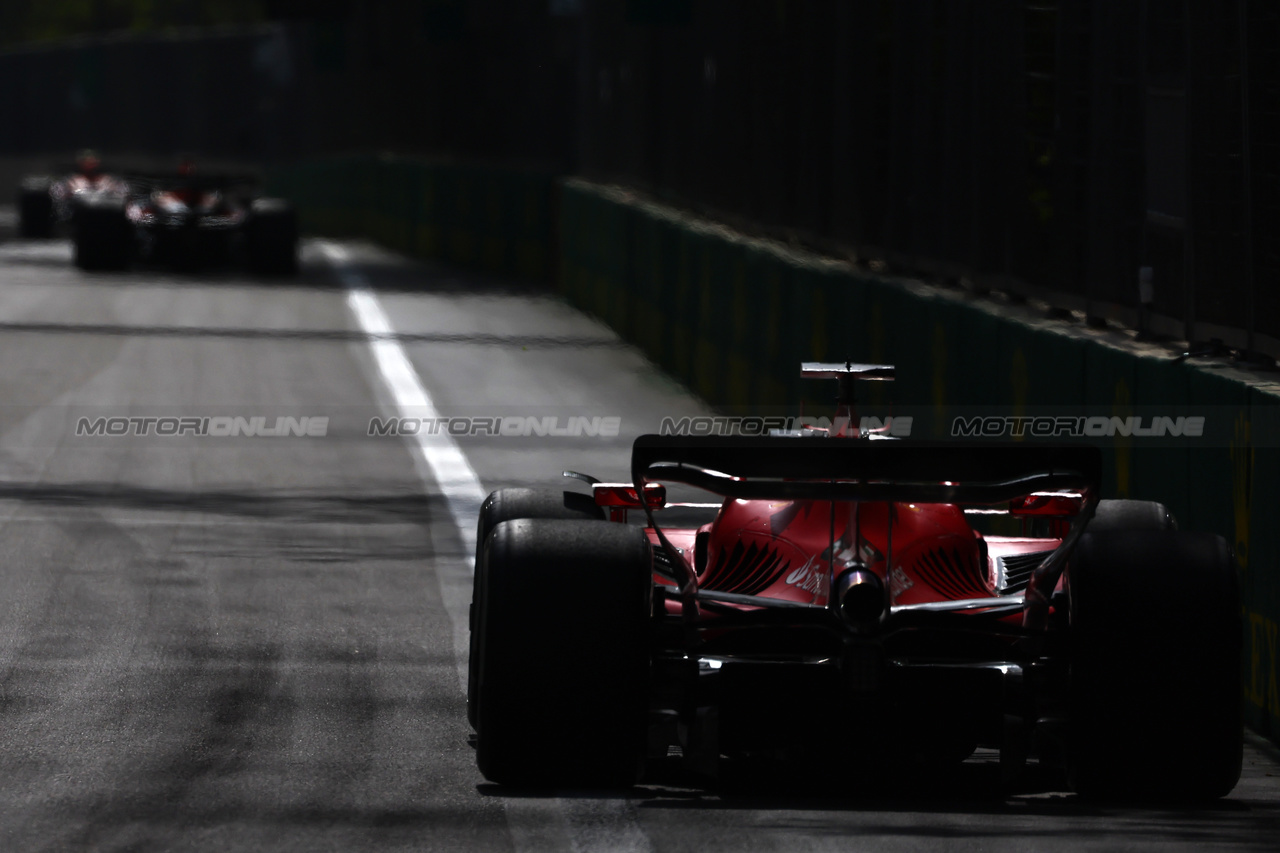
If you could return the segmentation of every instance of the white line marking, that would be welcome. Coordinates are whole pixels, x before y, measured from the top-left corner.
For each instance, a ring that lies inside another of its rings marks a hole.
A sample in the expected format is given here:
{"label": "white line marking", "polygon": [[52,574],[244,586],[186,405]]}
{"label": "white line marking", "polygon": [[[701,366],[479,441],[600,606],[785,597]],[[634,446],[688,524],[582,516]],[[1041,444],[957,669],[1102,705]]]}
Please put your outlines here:
{"label": "white line marking", "polygon": [[[634,805],[624,800],[545,798],[502,799],[512,843],[517,851],[618,851],[622,853],[645,853],[652,850],[651,842],[635,820]],[[379,371],[402,417],[439,417],[431,399],[399,342],[377,297],[362,274],[350,268],[348,251],[339,244],[318,240],[318,245],[348,290],[348,305],[365,333],[371,337],[370,346]],[[480,480],[455,441],[448,435],[417,435],[413,444],[415,465],[423,482],[439,484],[463,541],[467,565],[473,569],[478,511],[485,496]],[[442,596],[455,629],[455,648],[460,679],[465,690],[467,644],[463,638],[467,620],[465,603],[455,601],[441,578]]]}
{"label": "white line marking", "polygon": [[[439,414],[401,345],[393,336],[394,331],[378,299],[362,275],[348,266],[349,255],[343,246],[325,242],[320,246],[335,268],[340,279],[348,289],[347,303],[365,333],[371,337],[370,347],[381,375],[394,400],[401,418],[440,418]],[[421,463],[425,463],[430,473],[422,479],[438,484],[463,541],[469,567],[473,567],[478,513],[486,495],[478,477],[453,438],[446,433],[432,434],[421,433],[412,437],[419,453],[414,456],[422,476]]]}

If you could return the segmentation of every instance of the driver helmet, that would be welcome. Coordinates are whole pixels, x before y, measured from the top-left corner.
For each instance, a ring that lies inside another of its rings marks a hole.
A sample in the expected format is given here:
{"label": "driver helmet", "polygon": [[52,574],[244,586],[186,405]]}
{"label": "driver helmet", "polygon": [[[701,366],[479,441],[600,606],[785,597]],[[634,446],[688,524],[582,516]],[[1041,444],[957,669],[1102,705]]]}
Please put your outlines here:
{"label": "driver helmet", "polygon": [[98,174],[101,164],[100,159],[94,150],[90,149],[83,149],[76,155],[76,168],[79,173],[87,177],[94,177]]}

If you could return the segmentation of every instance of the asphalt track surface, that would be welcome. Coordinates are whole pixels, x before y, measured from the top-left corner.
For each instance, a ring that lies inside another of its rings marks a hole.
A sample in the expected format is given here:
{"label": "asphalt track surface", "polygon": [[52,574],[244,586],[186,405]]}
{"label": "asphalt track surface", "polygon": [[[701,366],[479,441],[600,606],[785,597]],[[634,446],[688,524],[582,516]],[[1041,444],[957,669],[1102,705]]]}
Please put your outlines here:
{"label": "asphalt track surface", "polygon": [[[66,241],[0,241],[0,707],[0,850],[254,850],[880,850],[1275,849],[1280,842],[1280,768],[1264,749],[1248,747],[1244,777],[1230,799],[1195,810],[1091,805],[1061,790],[1061,780],[1035,771],[1013,792],[1000,790],[993,756],[981,754],[952,773],[858,780],[856,768],[827,768],[825,777],[700,790],[668,768],[626,794],[531,794],[491,787],[476,772],[465,719],[466,609],[469,597],[468,532],[457,524],[478,492],[509,485],[558,485],[565,466],[613,479],[625,473],[629,441],[665,416],[704,413],[704,406],[600,324],[533,288],[406,261],[365,244],[308,243],[297,280],[255,281],[233,272],[85,274],[73,269]],[[423,415],[621,418],[618,436],[460,437],[450,443],[366,435],[370,418]],[[325,436],[77,436],[81,417],[329,417]],[[815,710],[814,725],[840,725]]]}

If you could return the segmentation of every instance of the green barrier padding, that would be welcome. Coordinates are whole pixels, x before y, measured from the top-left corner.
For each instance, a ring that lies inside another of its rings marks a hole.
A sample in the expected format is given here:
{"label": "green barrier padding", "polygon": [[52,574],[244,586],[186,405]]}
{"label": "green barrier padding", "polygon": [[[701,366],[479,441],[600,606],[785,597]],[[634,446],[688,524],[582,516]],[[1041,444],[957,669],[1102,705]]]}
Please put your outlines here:
{"label": "green barrier padding", "polygon": [[589,190],[584,190],[578,194],[576,201],[577,209],[574,227],[582,242],[576,253],[575,261],[576,273],[570,280],[570,293],[576,305],[588,310],[596,310],[595,286],[598,273],[594,248],[596,238],[595,219],[599,202],[598,196]]}
{"label": "green barrier padding", "polygon": [[930,401],[935,410],[935,418],[944,425],[942,435],[949,435],[951,421],[956,415],[1007,404],[1007,398],[1000,397],[1000,386],[1004,377],[1004,366],[1000,364],[994,350],[1004,331],[1005,319],[964,299],[946,300],[936,312],[932,340],[928,341],[931,370]]}
{"label": "green barrier padding", "polygon": [[462,224],[459,215],[459,187],[462,177],[457,168],[443,168],[437,171],[436,181],[435,218],[438,229],[438,259],[448,260],[455,256],[456,237],[455,232]]}
{"label": "green barrier padding", "polygon": [[417,178],[420,170],[417,164],[395,159],[388,159],[379,164],[378,175],[379,192],[378,211],[380,215],[379,230],[384,235],[381,239],[384,244],[402,252],[409,252],[413,250],[418,210]]}
{"label": "green barrier padding", "polygon": [[776,247],[758,243],[748,246],[744,271],[749,311],[747,320],[749,347],[747,354],[749,379],[748,407],[753,411],[779,410],[794,404],[794,397],[788,397],[788,390],[792,384],[791,375],[798,371],[798,364],[787,365],[782,362],[785,338],[789,330],[791,308],[789,284],[792,268],[786,256]]}
{"label": "green barrier padding", "polygon": [[865,313],[865,292],[850,265],[829,261],[814,263],[812,273],[816,287],[813,312],[813,356],[811,360],[830,362],[843,361],[865,362],[865,337],[861,328]]}
{"label": "green barrier padding", "polygon": [[1034,407],[1063,406],[1078,411],[1084,404],[1087,341],[1071,329],[1059,330],[1046,323],[1026,326],[1028,331],[1025,341],[1030,376],[1026,390],[1027,403]]}
{"label": "green barrier padding", "polygon": [[[1131,410],[1136,381],[1136,365],[1131,353],[1103,344],[1086,347],[1085,362],[1084,402],[1087,414],[1107,417],[1118,416],[1122,417]],[[1109,497],[1130,497],[1132,484],[1132,440],[1116,436],[1102,443],[1103,461],[1102,494]]]}
{"label": "green barrier padding", "polygon": [[633,222],[632,240],[635,260],[633,278],[634,305],[632,327],[635,331],[631,340],[656,361],[664,345],[665,324],[664,281],[662,265],[662,220],[652,205],[639,208]]}
{"label": "green barrier padding", "polygon": [[[831,381],[821,382],[802,379],[799,375],[799,366],[802,362],[819,360],[817,348],[823,341],[815,339],[818,312],[822,309],[822,284],[813,266],[800,259],[787,257],[786,302],[786,324],[782,329],[778,350],[779,365],[781,369],[779,379],[784,395],[778,414],[798,414],[797,403],[816,392],[825,392],[830,397],[831,388],[814,388],[815,385],[834,385]],[[830,415],[830,405],[823,410],[806,406],[805,414]]]}
{"label": "green barrier padding", "polygon": [[[1188,452],[1188,482],[1193,491],[1185,512],[1185,522],[1188,529],[1207,530],[1222,534],[1236,549],[1239,558],[1247,559],[1251,430],[1249,411],[1249,387],[1236,372],[1228,368],[1200,365],[1186,365],[1188,414],[1206,414],[1205,436],[1197,442],[1193,442]],[[1205,408],[1206,412],[1190,411],[1196,406]],[[1211,500],[1205,500],[1206,495],[1216,496]]]}
{"label": "green barrier padding", "polygon": [[656,353],[651,353],[662,368],[681,381],[688,381],[681,371],[685,365],[681,355],[687,351],[688,331],[686,327],[687,316],[681,314],[680,307],[687,293],[680,290],[680,252],[682,223],[673,217],[662,215],[656,220],[657,234],[651,285],[656,299],[657,320],[660,325],[657,335],[661,343]]}
{"label": "green barrier padding", "polygon": [[1259,733],[1274,739],[1280,736],[1280,571],[1280,538],[1275,535],[1275,513],[1280,504],[1280,384],[1252,386],[1249,400],[1252,449],[1249,459],[1249,511],[1242,550],[1237,544],[1237,559],[1240,569],[1245,637],[1243,661],[1244,706],[1247,723]]}
{"label": "green barrier padding", "polygon": [[480,226],[480,263],[482,268],[496,275],[507,275],[514,265],[508,255],[514,241],[514,228],[513,193],[506,186],[505,176],[500,173],[492,173],[481,176],[482,192],[482,220]]}
{"label": "green barrier padding", "polygon": [[627,321],[625,309],[625,296],[630,260],[628,248],[630,240],[630,219],[627,206],[611,198],[602,198],[597,223],[597,237],[595,245],[596,260],[593,266],[597,269],[598,305],[599,315],[615,330],[621,329]]}
{"label": "green barrier padding", "polygon": [[576,302],[580,297],[578,290],[578,282],[583,270],[582,252],[588,241],[582,231],[583,211],[585,204],[583,189],[571,183],[566,183],[561,189],[559,196],[559,223],[562,247],[559,253],[559,270],[558,281],[560,293]]}
{"label": "green barrier padding", "polygon": [[441,250],[439,199],[437,185],[439,169],[429,164],[422,168],[417,188],[419,212],[414,239],[414,252],[421,256],[431,258],[439,257]]}
{"label": "green barrier padding", "polygon": [[380,196],[379,188],[375,183],[380,168],[376,157],[361,157],[353,163],[352,187],[357,202],[353,206],[354,214],[345,227],[352,233],[370,234],[370,227],[375,225],[376,209]]}
{"label": "green barrier padding", "polygon": [[909,291],[893,282],[879,277],[867,276],[864,280],[868,313],[864,327],[868,342],[868,362],[895,364],[897,377],[893,383],[865,382],[859,390],[870,411],[883,412],[895,405],[916,407],[927,402],[931,368],[931,350],[927,342],[933,327],[932,298],[916,299]]}
{"label": "green barrier padding", "polygon": [[[297,164],[267,173],[266,183],[272,193],[291,199],[299,213],[299,223],[307,233],[370,238],[399,251],[476,267],[497,274],[546,281],[556,272],[552,264],[556,186],[550,174],[386,156],[352,155]],[[566,246],[579,245],[586,241],[565,239]]]}
{"label": "green barrier padding", "polygon": [[[1171,446],[1155,445],[1141,438],[1116,436],[1113,440],[1117,448],[1117,480],[1126,486],[1114,496],[1143,500],[1155,500],[1166,504],[1184,527],[1190,528],[1194,522],[1189,512],[1193,501],[1189,466],[1194,447],[1180,441]],[[1113,414],[1120,417],[1157,414],[1172,417],[1189,414],[1187,372],[1183,366],[1165,355],[1153,353],[1145,356],[1129,356],[1133,366],[1133,385],[1125,398],[1122,392],[1117,398]]]}
{"label": "green barrier padding", "polygon": [[672,333],[669,360],[672,374],[696,392],[695,363],[700,323],[699,312],[702,300],[701,259],[706,241],[706,236],[691,228],[687,222],[681,221],[675,228],[674,300],[668,323]]}
{"label": "green barrier padding", "polygon": [[514,267],[512,272],[518,277],[533,281],[546,280],[553,237],[551,203],[553,184],[549,176],[520,174],[512,182],[519,195],[512,201],[518,214],[518,225],[515,232]]}
{"label": "green barrier padding", "polygon": [[733,405],[730,383],[729,353],[734,338],[733,327],[736,312],[734,283],[735,263],[740,256],[740,245],[727,234],[712,230],[705,234],[695,269],[699,281],[698,312],[694,358],[694,386],[705,399],[717,406],[727,408]]}
{"label": "green barrier padding", "polygon": [[[1013,319],[1002,318],[999,336],[995,346],[996,378],[995,386],[997,399],[1009,405],[1011,414],[1015,417],[1027,415],[1030,408],[1042,402],[1041,383],[1048,385],[1050,376],[1042,377],[1037,371],[1048,369],[1049,361],[1042,351],[1053,348],[1035,328]],[[1051,377],[1061,375],[1055,370]]]}
{"label": "green barrier padding", "polygon": [[726,268],[724,282],[724,292],[727,303],[725,322],[726,345],[725,360],[725,403],[735,411],[745,411],[750,407],[753,386],[749,353],[753,350],[750,319],[753,311],[746,273],[749,257],[749,249],[746,241],[738,240],[731,245],[725,257]]}
{"label": "green barrier padding", "polygon": [[[806,264],[802,272],[808,291],[808,310],[797,316],[793,324],[797,338],[807,341],[806,351],[800,361],[820,361],[824,362],[863,361],[862,348],[865,339],[860,328],[864,313],[864,292],[849,265],[832,261],[814,261]],[[832,415],[835,394],[834,383],[821,381],[802,381],[799,386],[799,399],[805,415],[816,417]]]}
{"label": "green barrier padding", "polygon": [[381,158],[369,160],[367,166],[364,214],[367,230],[375,241],[390,248],[395,248],[395,227],[394,216],[395,198],[387,196],[391,186],[389,173],[392,169],[392,162]]}
{"label": "green barrier padding", "polygon": [[458,265],[481,268],[481,252],[484,234],[483,216],[484,212],[486,183],[484,174],[480,170],[469,166],[460,168],[456,188],[454,225],[450,232],[449,260]]}
{"label": "green barrier padding", "polygon": [[608,214],[608,206],[598,193],[591,193],[584,196],[582,231],[588,241],[582,253],[582,272],[579,280],[581,305],[599,317],[603,312],[604,290],[608,284],[605,280],[605,271],[600,249],[606,230],[605,218]]}
{"label": "green barrier padding", "polygon": [[[894,363],[904,349],[897,340],[898,326],[908,305],[903,294],[893,283],[878,276],[863,274],[858,279],[865,311],[860,324],[864,342],[862,350],[865,354],[861,360],[870,363]],[[898,378],[892,383],[870,382],[859,390],[859,403],[869,411],[884,411],[903,398],[903,370],[898,370]],[[904,392],[910,395],[910,388]]]}
{"label": "green barrier padding", "polygon": [[987,329],[985,338],[974,337],[982,333],[984,318],[963,301],[939,299],[932,306],[927,324],[921,329],[920,344],[927,359],[927,421],[913,424],[913,434],[918,437],[944,438],[949,436],[951,419],[959,414],[969,414],[963,410],[979,404],[973,399],[978,385],[988,385],[993,372],[990,364],[980,363],[976,356],[983,351],[971,344],[977,339],[994,340],[991,330]]}
{"label": "green barrier padding", "polygon": [[579,227],[587,242],[580,255],[581,265],[578,283],[579,305],[600,316],[603,297],[601,291],[604,272],[603,263],[599,249],[603,231],[602,222],[607,204],[598,194],[589,192],[583,195],[581,214],[582,220]]}

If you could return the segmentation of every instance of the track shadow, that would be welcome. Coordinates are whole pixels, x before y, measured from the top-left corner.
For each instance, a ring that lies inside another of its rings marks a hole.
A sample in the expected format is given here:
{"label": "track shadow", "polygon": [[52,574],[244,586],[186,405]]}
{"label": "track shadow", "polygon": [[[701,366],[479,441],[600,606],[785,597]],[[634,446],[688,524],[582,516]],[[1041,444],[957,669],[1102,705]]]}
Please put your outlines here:
{"label": "track shadow", "polygon": [[556,348],[561,347],[607,349],[623,349],[628,345],[620,339],[600,336],[566,335],[510,335],[438,333],[399,333],[375,335],[352,329],[304,329],[180,326],[73,323],[31,322],[0,322],[0,333],[24,333],[86,335],[131,337],[218,338],[253,340],[292,340],[347,343],[380,340],[391,340],[408,343],[466,344],[484,346],[518,346],[530,348]]}
{"label": "track shadow", "polygon": [[399,493],[358,495],[226,490],[206,491],[186,491],[102,483],[82,483],[59,485],[8,482],[0,485],[0,500],[12,500],[49,507],[142,510],[181,513],[191,512],[269,520],[291,520],[310,523],[400,523],[421,521],[430,517],[431,513],[445,511],[444,498],[413,491]]}
{"label": "track shadow", "polygon": [[[325,291],[344,290],[345,286],[312,240],[304,240],[298,270],[291,274],[257,275],[240,259],[190,266],[155,263],[135,263],[124,271],[80,271],[72,264],[73,250],[66,239],[48,240],[0,240],[7,247],[0,257],[0,262],[7,266],[58,268],[80,273],[86,280],[102,284],[155,284],[172,287],[217,285],[267,289],[311,289]],[[356,250],[348,268],[375,282],[379,291],[421,293],[536,297],[554,295],[554,289],[547,282],[513,278],[430,259],[420,259],[394,254],[368,243],[357,241],[349,244]]]}
{"label": "track shadow", "polygon": [[1149,845],[1183,845],[1272,850],[1280,827],[1280,803],[1229,798],[1199,805],[1090,801],[1068,791],[1062,770],[1031,763],[1016,785],[1004,787],[997,758],[991,753],[948,768],[881,769],[874,771],[832,767],[801,769],[775,766],[727,769],[718,780],[694,776],[682,770],[678,761],[651,763],[642,784],[625,791],[523,790],[482,783],[477,789],[482,795],[507,798],[626,799],[640,812],[671,813],[657,819],[666,826],[685,823],[676,813],[743,812],[742,826],[750,826],[757,843],[767,847],[766,834],[780,840],[817,836],[857,838],[965,839],[987,843],[1061,844],[1066,838],[1074,845],[1103,844],[1115,849],[1144,849]]}

